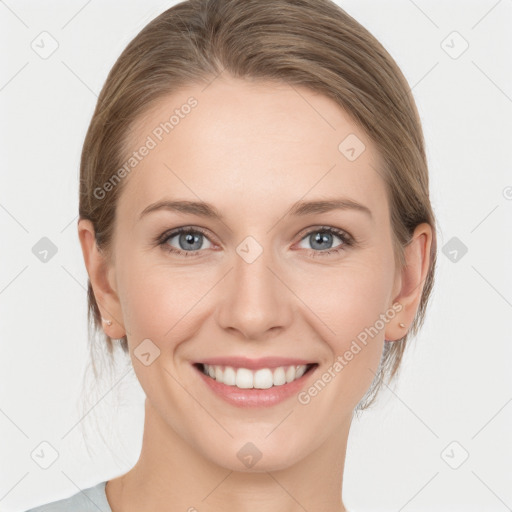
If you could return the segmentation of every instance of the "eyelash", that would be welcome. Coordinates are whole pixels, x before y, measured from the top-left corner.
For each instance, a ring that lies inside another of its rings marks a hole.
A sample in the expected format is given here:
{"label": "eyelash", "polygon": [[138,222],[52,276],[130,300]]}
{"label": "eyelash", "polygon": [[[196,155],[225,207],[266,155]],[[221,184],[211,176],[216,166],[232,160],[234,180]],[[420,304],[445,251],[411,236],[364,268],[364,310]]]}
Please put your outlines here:
{"label": "eyelash", "polygon": [[[307,232],[301,237],[300,241],[313,233],[321,232],[336,235],[343,243],[336,248],[319,251],[310,250],[312,257],[323,257],[334,254],[340,253],[348,248],[356,245],[355,239],[347,233],[337,228],[329,226],[322,226],[314,229]],[[169,232],[163,233],[156,241],[157,245],[161,246],[165,246],[164,248],[167,252],[186,257],[197,257],[201,251],[185,251],[171,247],[167,244],[168,240],[179,234],[186,233],[199,233],[208,238],[207,232],[200,228],[194,228],[188,226],[175,229]]]}

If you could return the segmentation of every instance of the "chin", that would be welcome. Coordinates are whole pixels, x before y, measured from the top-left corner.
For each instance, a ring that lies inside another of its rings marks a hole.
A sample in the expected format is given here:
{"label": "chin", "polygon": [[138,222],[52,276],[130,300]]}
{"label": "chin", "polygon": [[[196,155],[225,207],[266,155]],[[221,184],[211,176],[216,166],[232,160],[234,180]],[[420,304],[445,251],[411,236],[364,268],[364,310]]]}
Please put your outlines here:
{"label": "chin", "polygon": [[[229,443],[225,444],[217,443],[215,452],[204,453],[205,456],[217,465],[232,471],[246,473],[255,473],[273,471],[277,471],[289,468],[301,460],[301,451],[296,444],[292,444],[287,440],[277,437],[270,442],[269,440],[260,440],[260,436],[249,436],[241,438],[230,439]],[[256,440],[251,442],[251,438]]]}

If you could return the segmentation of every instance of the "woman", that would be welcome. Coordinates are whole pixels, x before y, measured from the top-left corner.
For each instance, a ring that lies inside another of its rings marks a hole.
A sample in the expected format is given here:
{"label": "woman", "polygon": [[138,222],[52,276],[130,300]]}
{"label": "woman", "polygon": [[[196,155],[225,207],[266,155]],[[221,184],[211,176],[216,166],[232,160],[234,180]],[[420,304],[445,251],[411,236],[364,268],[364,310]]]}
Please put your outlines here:
{"label": "woman", "polygon": [[407,83],[393,59],[369,32],[330,0],[189,0],[173,6],[148,24],[127,47],[112,69],[100,95],[82,150],[78,233],[89,277],[89,314],[111,354],[116,342],[129,356],[146,397],[143,445],[139,460],[129,472],[63,500],[31,510],[192,511],[343,511],[342,482],[347,441],[353,413],[370,406],[382,384],[396,375],[408,337],[420,328],[433,284],[436,255],[435,220],[429,198],[428,174],[421,124]]}

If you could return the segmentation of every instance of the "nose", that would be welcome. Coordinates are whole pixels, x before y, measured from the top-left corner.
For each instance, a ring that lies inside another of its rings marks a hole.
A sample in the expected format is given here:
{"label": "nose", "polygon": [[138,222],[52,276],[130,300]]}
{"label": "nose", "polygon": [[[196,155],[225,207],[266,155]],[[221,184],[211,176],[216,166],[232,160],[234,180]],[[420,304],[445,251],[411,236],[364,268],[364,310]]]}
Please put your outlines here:
{"label": "nose", "polygon": [[248,340],[262,340],[269,336],[270,331],[274,334],[288,327],[292,321],[293,307],[293,294],[287,287],[283,272],[273,261],[270,250],[265,250],[253,261],[235,252],[233,259],[233,267],[226,277],[221,292],[223,297],[218,312],[218,322],[223,329],[229,330]]}

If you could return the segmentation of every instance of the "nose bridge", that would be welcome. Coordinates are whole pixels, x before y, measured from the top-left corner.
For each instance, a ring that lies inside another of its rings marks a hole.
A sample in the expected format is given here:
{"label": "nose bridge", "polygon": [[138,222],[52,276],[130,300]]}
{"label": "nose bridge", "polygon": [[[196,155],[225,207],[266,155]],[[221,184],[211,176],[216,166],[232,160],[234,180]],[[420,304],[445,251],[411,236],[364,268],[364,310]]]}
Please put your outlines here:
{"label": "nose bridge", "polygon": [[265,247],[254,238],[249,236],[236,247],[236,252],[233,257],[233,269],[227,282],[225,299],[222,303],[221,321],[224,328],[233,328],[243,333],[245,337],[254,339],[264,336],[267,330],[287,325],[290,319],[290,306],[286,292],[286,288],[276,274],[274,258],[270,246]]}

